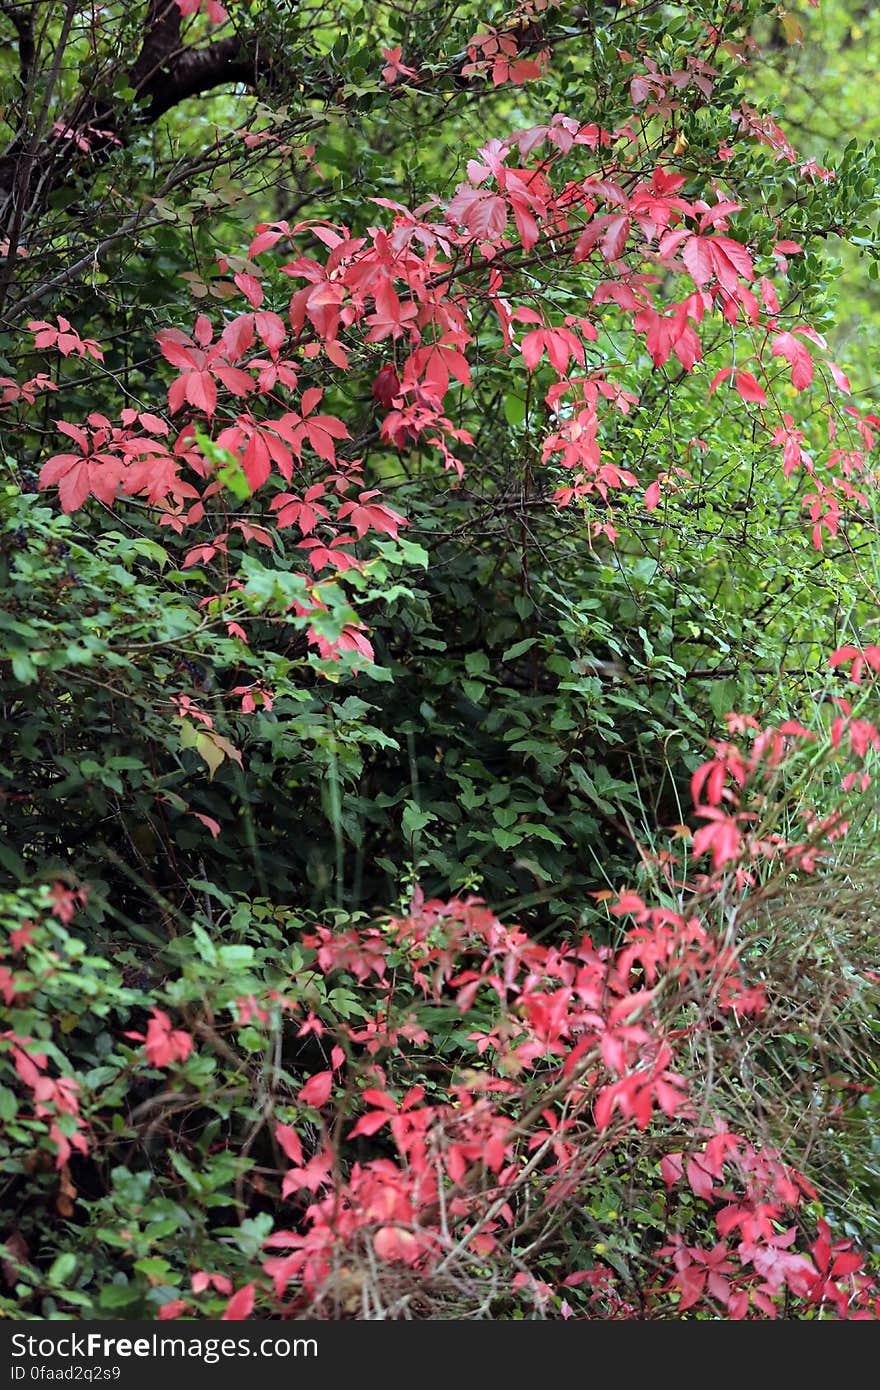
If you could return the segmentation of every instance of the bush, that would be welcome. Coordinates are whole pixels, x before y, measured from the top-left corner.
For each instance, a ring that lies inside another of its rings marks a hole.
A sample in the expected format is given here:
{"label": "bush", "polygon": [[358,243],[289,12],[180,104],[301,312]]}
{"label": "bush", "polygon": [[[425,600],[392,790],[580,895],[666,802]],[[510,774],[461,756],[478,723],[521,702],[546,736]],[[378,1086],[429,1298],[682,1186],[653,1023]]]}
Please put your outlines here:
{"label": "bush", "polygon": [[[627,6],[597,22],[594,5],[520,4],[507,16],[415,5],[412,13],[340,0],[352,41],[313,21],[320,7],[195,7],[177,2],[159,24],[135,5],[103,34],[48,19],[29,86],[3,109],[34,185],[0,197],[3,254],[0,407],[8,479],[0,497],[0,726],[4,750],[0,1065],[5,1227],[0,1312],[47,1318],[774,1318],[876,1317],[876,806],[876,430],[833,352],[829,234],[863,244],[878,172],[874,151],[849,146],[834,169],[798,154],[771,114],[753,109],[742,71],[765,5],[749,0],[719,24],[715,5]],[[216,129],[179,118],[196,77],[211,91],[232,70],[254,95],[221,96]]]}
{"label": "bush", "polygon": [[732,721],[741,732],[694,775],[703,820],[692,849],[711,865],[704,875],[668,847],[645,863],[645,890],[606,896],[608,943],[540,944],[474,900],[426,901],[418,888],[406,913],[382,920],[335,913],[328,927],[194,880],[194,907],[144,972],[135,951],[114,946],[114,964],[90,955],[72,927],[91,895],[60,885],[8,895],[4,905],[2,1084],[5,1171],[19,1212],[8,1245],[6,1306],[53,1317],[244,1316],[284,1317],[521,1316],[875,1316],[876,1290],[849,1238],[831,1235],[830,1217],[870,1237],[875,1228],[870,1171],[857,1175],[873,1133],[870,1077],[877,993],[875,922],[837,847],[843,811],[828,816],[795,800],[795,788],[843,765],[857,788],[880,737],[860,712],[813,733],[794,721],[777,731]]}

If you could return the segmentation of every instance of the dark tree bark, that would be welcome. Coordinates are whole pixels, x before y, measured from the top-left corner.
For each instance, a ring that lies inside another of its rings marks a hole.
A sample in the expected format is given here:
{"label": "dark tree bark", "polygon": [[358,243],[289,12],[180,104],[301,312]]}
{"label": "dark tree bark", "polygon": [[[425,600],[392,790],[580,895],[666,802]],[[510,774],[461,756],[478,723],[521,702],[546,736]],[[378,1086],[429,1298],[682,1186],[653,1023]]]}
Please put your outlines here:
{"label": "dark tree bark", "polygon": [[0,232],[5,260],[0,271],[0,310],[7,298],[17,267],[17,257],[55,190],[74,168],[78,174],[103,161],[110,153],[186,99],[237,83],[253,89],[271,76],[272,62],[237,33],[196,46],[181,40],[181,15],[175,0],[150,0],[145,17],[142,43],[136,59],[127,70],[128,85],[135,91],[135,100],[116,106],[88,90],[87,83],[57,122],[50,119],[51,97],[77,7],[77,0],[65,0],[59,40],[46,73],[39,74],[48,85],[38,101],[32,79],[37,55],[34,32],[35,4],[0,4],[0,17],[5,16],[16,30],[21,91],[19,131],[0,159]]}

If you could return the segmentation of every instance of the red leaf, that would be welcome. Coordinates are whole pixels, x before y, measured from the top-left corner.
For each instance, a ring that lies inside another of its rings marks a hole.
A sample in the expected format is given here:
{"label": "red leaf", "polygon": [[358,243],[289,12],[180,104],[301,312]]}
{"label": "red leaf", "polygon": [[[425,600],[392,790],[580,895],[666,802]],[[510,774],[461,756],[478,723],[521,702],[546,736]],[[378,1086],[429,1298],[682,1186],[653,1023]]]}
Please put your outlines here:
{"label": "red leaf", "polygon": [[516,227],[524,250],[528,251],[536,244],[539,234],[537,224],[532,214],[521,198],[512,198],[512,208]]}
{"label": "red leaf", "polygon": [[195,339],[202,348],[206,347],[212,342],[213,336],[213,328],[209,319],[204,314],[200,314],[197,318],[195,323],[194,330]]}
{"label": "red leaf", "polygon": [[834,1260],[830,1274],[834,1278],[841,1278],[846,1277],[856,1272],[862,1267],[863,1261],[861,1256],[855,1251],[839,1253]]}
{"label": "red leaf", "polygon": [[221,335],[220,344],[229,361],[235,361],[251,348],[254,340],[254,316],[250,314],[242,314],[228,324]]}
{"label": "red leaf", "polygon": [[691,1306],[698,1301],[702,1294],[707,1276],[705,1269],[694,1265],[689,1265],[676,1274],[673,1281],[681,1290],[679,1308],[683,1310]]}
{"label": "red leaf", "polygon": [[315,1074],[310,1079],[300,1091],[297,1098],[300,1104],[310,1105],[320,1109],[328,1100],[331,1093],[333,1081],[333,1073],[329,1069]]}
{"label": "red leaf", "polygon": [[791,378],[793,386],[799,391],[809,386],[813,378],[814,370],[812,358],[802,342],[791,333],[783,332],[775,336],[772,341],[772,356],[783,356],[791,365]]}
{"label": "red leaf", "polygon": [[726,367],[719,370],[716,374],[711,383],[708,395],[711,396],[720,385],[732,375],[733,369],[730,367]]}
{"label": "red leaf", "polygon": [[256,331],[261,340],[272,356],[276,356],[286,339],[286,329],[283,321],[278,314],[267,311],[255,313],[254,320]]}
{"label": "red leaf", "polygon": [[659,482],[655,480],[646,490],[644,499],[646,510],[651,511],[657,508],[660,498],[660,486]]}
{"label": "red leaf", "polygon": [[210,1288],[214,1288],[220,1293],[228,1297],[232,1292],[232,1282],[227,1276],[205,1271],[198,1271],[191,1277],[191,1286],[194,1293],[199,1294]]}
{"label": "red leaf", "polygon": [[214,839],[219,837],[221,830],[220,824],[214,819],[209,816],[202,813],[193,812],[192,815],[208,828]]}
{"label": "red leaf", "polygon": [[601,1091],[593,1107],[594,1118],[597,1128],[600,1132],[608,1127],[614,1107],[616,1096],[615,1087],[606,1085]]}
{"label": "red leaf", "polygon": [[237,1291],[229,1301],[223,1314],[221,1320],[246,1320],[250,1315],[253,1309],[255,1296],[254,1284],[247,1284]]}
{"label": "red leaf", "polygon": [[192,368],[195,360],[188,340],[177,329],[169,329],[158,333],[157,338],[162,354],[171,365],[183,370],[188,370]]}
{"label": "red leaf", "polygon": [[637,75],[632,78],[630,82],[630,95],[633,106],[636,107],[644,103],[652,93],[652,86],[646,77]]}
{"label": "red leaf", "polygon": [[278,1124],[275,1130],[275,1138],[287,1158],[297,1166],[301,1165],[303,1156],[301,1141],[298,1134],[292,1127]]}
{"label": "red leaf", "polygon": [[75,511],[84,503],[90,492],[90,484],[89,465],[87,460],[81,459],[60,478],[58,485],[59,498],[64,512],[69,514]]}
{"label": "red leaf", "polygon": [[687,242],[682,253],[682,259],[695,284],[699,288],[708,283],[713,273],[713,263],[710,246],[710,238],[693,236]]}
{"label": "red leaf", "polygon": [[370,1111],[360,1118],[349,1132],[347,1137],[351,1139],[360,1135],[371,1136],[388,1123],[391,1117],[386,1111]]}
{"label": "red leaf", "polygon": [[694,1156],[687,1159],[686,1170],[687,1181],[695,1195],[704,1199],[711,1198],[714,1188],[712,1177]]}
{"label": "red leaf", "polygon": [[446,216],[451,223],[461,223],[477,240],[495,239],[501,235],[506,226],[508,214],[506,203],[501,197],[486,190],[461,185],[448,207]]}
{"label": "red leaf", "polygon": [[192,1050],[193,1040],[189,1034],[181,1030],[172,1030],[171,1022],[167,1014],[160,1010],[153,1008],[151,1018],[147,1026],[145,1045],[145,1052],[150,1065],[158,1067],[166,1067],[177,1061],[184,1062]]}
{"label": "red leaf", "polygon": [[411,1264],[418,1260],[420,1252],[419,1242],[411,1232],[391,1226],[384,1226],[377,1231],[373,1239],[374,1248],[378,1257],[387,1262],[399,1261]]}
{"label": "red leaf", "polygon": [[213,557],[217,550],[217,546],[210,544],[204,544],[192,548],[187,554],[183,560],[181,568],[187,568],[199,564],[208,563]]}
{"label": "red leaf", "polygon": [[746,247],[729,237],[715,235],[711,240],[713,259],[717,276],[722,285],[732,292],[736,289],[737,277],[750,282],[754,280],[754,270],[751,257]]}
{"label": "red leaf", "polygon": [[861,655],[860,650],[853,646],[845,646],[836,650],[829,659],[829,664],[833,669],[847,662],[853,660]]}
{"label": "red leaf", "polygon": [[751,373],[744,371],[736,375],[736,388],[743,401],[753,401],[760,404],[766,404],[767,397],[763,389]]}
{"label": "red leaf", "polygon": [[521,348],[522,355],[529,370],[533,372],[543,353],[545,335],[543,330],[535,330],[525,335],[522,341]]}
{"label": "red leaf", "polygon": [[259,309],[264,297],[264,292],[258,280],[252,275],[245,273],[234,274],[234,282],[255,309]]}
{"label": "red leaf", "polygon": [[348,502],[340,507],[338,514],[340,520],[347,518],[354,527],[359,539],[363,537],[369,529],[389,535],[396,540],[400,526],[408,525],[405,518],[390,508],[382,504],[374,503],[367,505],[365,500],[374,494],[362,494],[358,503]]}
{"label": "red leaf", "polygon": [[272,224],[262,224],[257,229],[257,234],[249,245],[248,254],[251,259],[275,245],[285,235],[290,231],[286,222]]}
{"label": "red leaf", "polygon": [[185,398],[189,403],[209,416],[213,415],[216,409],[217,399],[216,385],[211,374],[206,371],[189,371],[184,378],[184,390]]}
{"label": "red leaf", "polygon": [[183,1299],[174,1299],[160,1306],[158,1314],[159,1320],[172,1320],[180,1317],[189,1310],[189,1306]]}
{"label": "red leaf", "polygon": [[742,843],[736,820],[716,810],[710,823],[702,827],[695,833],[693,841],[693,853],[695,858],[711,850],[713,857],[713,868],[719,869],[727,862],[738,859],[742,849]]}
{"label": "red leaf", "polygon": [[400,380],[394,367],[389,364],[380,369],[372,384],[372,394],[375,400],[387,409],[391,407],[393,402],[400,392],[401,386]]}
{"label": "red leaf", "polygon": [[629,219],[625,216],[616,216],[609,219],[601,242],[602,253],[607,262],[613,262],[621,256],[626,244],[629,235],[630,227]]}
{"label": "red leaf", "polygon": [[671,1190],[682,1177],[683,1167],[683,1156],[680,1152],[664,1155],[660,1162],[661,1171],[667,1190]]}
{"label": "red leaf", "polygon": [[242,369],[226,365],[221,362],[215,362],[212,367],[213,374],[231,393],[243,397],[255,389],[255,384],[249,375]]}
{"label": "red leaf", "polygon": [[323,395],[323,389],[316,387],[305,389],[302,396],[302,412],[303,416],[308,416],[319,405]]}

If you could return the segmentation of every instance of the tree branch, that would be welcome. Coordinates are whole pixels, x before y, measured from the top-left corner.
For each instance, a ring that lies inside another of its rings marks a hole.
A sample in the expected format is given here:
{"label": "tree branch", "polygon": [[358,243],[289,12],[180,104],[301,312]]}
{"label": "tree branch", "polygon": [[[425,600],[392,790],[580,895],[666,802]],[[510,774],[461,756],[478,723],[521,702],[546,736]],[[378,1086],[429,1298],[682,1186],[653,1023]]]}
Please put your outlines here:
{"label": "tree branch", "polygon": [[227,84],[242,83],[253,86],[259,77],[255,55],[248,53],[239,38],[233,35],[202,48],[184,49],[152,78],[141,85],[138,94],[150,96],[150,103],[141,119],[146,124],[152,124],[173,107],[188,98]]}
{"label": "tree branch", "polygon": [[18,49],[20,86],[23,92],[27,90],[35,56],[35,45],[33,19],[33,5],[10,3],[5,0],[0,5],[0,13],[8,17],[16,30]]}
{"label": "tree branch", "polygon": [[[65,135],[54,134],[42,140],[38,149],[27,151],[28,187],[39,188],[41,202],[70,170],[70,153],[75,149],[77,159],[100,161],[115,147],[128,143],[135,130],[151,125],[183,100],[236,82],[254,86],[260,77],[258,56],[235,33],[199,48],[182,45],[180,37],[180,12],[175,0],[150,0],[140,53],[126,74],[142,105],[139,110],[113,108],[107,102],[84,91],[58,124]],[[23,150],[15,147],[0,162],[0,201],[21,181]],[[81,144],[73,145],[77,137],[89,145],[87,154]],[[9,6],[0,5],[11,18],[13,13]]]}

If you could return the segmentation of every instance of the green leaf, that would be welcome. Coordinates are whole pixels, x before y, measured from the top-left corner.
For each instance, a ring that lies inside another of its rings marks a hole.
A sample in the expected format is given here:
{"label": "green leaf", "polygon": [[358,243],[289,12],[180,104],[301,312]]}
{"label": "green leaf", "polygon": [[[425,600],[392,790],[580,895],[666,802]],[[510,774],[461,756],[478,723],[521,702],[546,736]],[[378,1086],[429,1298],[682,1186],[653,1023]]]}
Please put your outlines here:
{"label": "green leaf", "polygon": [[196,1194],[201,1194],[205,1188],[202,1179],[189,1162],[179,1150],[171,1150],[169,1156],[172,1164],[176,1170]]}
{"label": "green leaf", "polygon": [[469,676],[476,676],[488,673],[490,668],[489,658],[484,651],[480,650],[468,651],[465,656],[465,668]]}
{"label": "green leaf", "polygon": [[0,864],[20,883],[26,882],[27,870],[21,857],[9,846],[4,844],[0,840]]}
{"label": "green leaf", "polygon": [[221,967],[231,970],[247,969],[253,966],[255,958],[254,948],[248,945],[226,945],[219,948],[218,954]]}
{"label": "green leaf", "polygon": [[16,679],[23,684],[29,684],[37,679],[37,669],[28,652],[21,648],[13,648],[9,652],[13,673]]}
{"label": "green leaf", "polygon": [[166,1259],[159,1257],[150,1257],[134,1261],[134,1269],[152,1278],[165,1279],[172,1267]]}
{"label": "green leaf", "polygon": [[0,1086],[0,1120],[7,1123],[13,1121],[18,1112],[18,1104],[17,1099],[13,1091],[4,1086]]}
{"label": "green leaf", "polygon": [[737,706],[740,688],[737,682],[731,678],[713,682],[710,688],[709,697],[710,708],[720,721]]}
{"label": "green leaf", "polygon": [[407,561],[417,565],[427,570],[430,559],[429,552],[420,545],[400,535],[396,543]]}
{"label": "green leaf", "polygon": [[111,1284],[103,1286],[99,1295],[99,1302],[102,1307],[111,1310],[115,1310],[132,1305],[140,1301],[142,1294],[137,1288],[127,1284]]}
{"label": "green leaf", "polygon": [[531,649],[539,639],[536,637],[530,637],[521,640],[506,649],[502,654],[501,660],[505,662],[512,660]]}
{"label": "green leaf", "polygon": [[167,550],[157,542],[147,538],[137,538],[131,544],[132,550],[137,554],[155,561],[159,567],[160,571],[164,570],[169,561],[169,556]]}
{"label": "green leaf", "polygon": [[75,1255],[69,1252],[64,1252],[55,1258],[48,1272],[48,1283],[55,1285],[64,1285],[74,1273],[77,1267],[77,1259]]}
{"label": "green leaf", "polygon": [[407,799],[401,821],[404,838],[411,842],[419,831],[436,819],[434,814],[421,808],[417,803]]}
{"label": "green leaf", "polygon": [[506,419],[509,425],[516,427],[524,421],[526,413],[526,404],[524,399],[512,393],[507,393],[504,399],[504,410]]}

